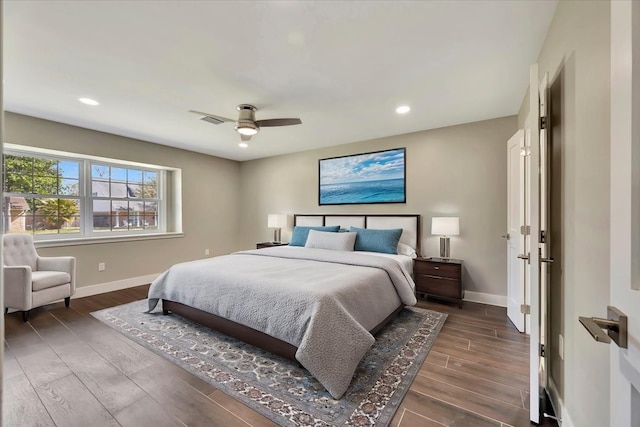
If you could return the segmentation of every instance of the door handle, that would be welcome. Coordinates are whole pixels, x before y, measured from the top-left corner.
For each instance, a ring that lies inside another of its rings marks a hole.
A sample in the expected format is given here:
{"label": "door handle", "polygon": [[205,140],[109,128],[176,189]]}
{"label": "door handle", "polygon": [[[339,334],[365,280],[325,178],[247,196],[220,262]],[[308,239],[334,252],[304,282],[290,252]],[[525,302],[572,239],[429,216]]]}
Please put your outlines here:
{"label": "door handle", "polygon": [[501,237],[507,240],[510,240],[510,235],[508,232],[506,235],[502,235]]}
{"label": "door handle", "polygon": [[528,255],[521,254],[517,255],[517,258],[524,260],[529,260],[529,255]]}
{"label": "door handle", "polygon": [[627,340],[628,320],[627,316],[614,306],[607,306],[607,319],[592,317],[579,317],[579,321],[587,330],[596,341],[610,343],[612,339],[621,348],[627,348]]}
{"label": "door handle", "polygon": [[548,257],[550,258],[540,258],[540,261],[546,263],[552,263],[554,262],[554,258],[552,257]]}

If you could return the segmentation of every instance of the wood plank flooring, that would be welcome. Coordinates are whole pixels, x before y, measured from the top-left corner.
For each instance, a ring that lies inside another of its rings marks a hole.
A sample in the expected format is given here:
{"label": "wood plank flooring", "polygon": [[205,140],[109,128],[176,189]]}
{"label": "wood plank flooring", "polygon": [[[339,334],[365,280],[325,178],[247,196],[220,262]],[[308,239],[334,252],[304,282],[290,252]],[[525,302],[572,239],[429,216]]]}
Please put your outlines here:
{"label": "wood plank flooring", "polygon": [[[20,312],[5,315],[4,405],[4,426],[132,426],[275,426],[271,421],[191,374],[121,335],[90,316],[89,312],[145,298],[148,286],[139,287],[73,300],[68,310],[60,303],[32,310],[28,323],[23,323]],[[465,302],[463,308],[421,300],[418,306],[448,313],[449,317],[426,360],[391,423],[395,427],[432,426],[528,426],[528,339],[512,327],[503,308]],[[544,426],[558,425],[545,419]]]}

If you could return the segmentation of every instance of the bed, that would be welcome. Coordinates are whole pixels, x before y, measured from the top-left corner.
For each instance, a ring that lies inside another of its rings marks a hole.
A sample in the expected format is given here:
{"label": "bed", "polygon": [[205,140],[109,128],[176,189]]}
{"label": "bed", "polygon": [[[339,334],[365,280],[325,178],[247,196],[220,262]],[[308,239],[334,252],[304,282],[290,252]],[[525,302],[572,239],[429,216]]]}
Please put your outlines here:
{"label": "bed", "polygon": [[[406,306],[416,304],[415,285],[411,278],[412,255],[419,252],[420,215],[324,215],[294,215],[295,229],[291,244],[300,236],[300,232],[311,227],[302,246],[285,246],[237,252],[233,254],[173,265],[155,280],[149,290],[149,312],[161,301],[164,314],[172,312],[273,353],[297,361],[313,375],[335,399],[340,398],[348,388],[358,363],[376,339],[372,336]],[[366,236],[384,234],[392,229],[401,229],[400,239],[396,241],[401,254],[390,254],[358,250],[336,250],[333,242],[355,239],[355,234],[347,231],[356,230],[362,238],[358,242],[366,242]],[[337,232],[325,232],[327,227]]]}

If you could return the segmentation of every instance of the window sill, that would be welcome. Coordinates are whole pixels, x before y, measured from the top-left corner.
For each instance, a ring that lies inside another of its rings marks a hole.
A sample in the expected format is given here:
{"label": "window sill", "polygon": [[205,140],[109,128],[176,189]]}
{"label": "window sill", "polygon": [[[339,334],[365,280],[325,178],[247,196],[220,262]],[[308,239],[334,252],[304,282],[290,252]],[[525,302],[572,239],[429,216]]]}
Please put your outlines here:
{"label": "window sill", "polygon": [[168,232],[166,233],[144,234],[121,236],[88,237],[84,238],[62,239],[40,240],[34,241],[36,248],[61,247],[66,246],[87,245],[109,243],[115,243],[132,241],[153,240],[161,239],[180,238],[184,237],[184,233],[180,232]]}

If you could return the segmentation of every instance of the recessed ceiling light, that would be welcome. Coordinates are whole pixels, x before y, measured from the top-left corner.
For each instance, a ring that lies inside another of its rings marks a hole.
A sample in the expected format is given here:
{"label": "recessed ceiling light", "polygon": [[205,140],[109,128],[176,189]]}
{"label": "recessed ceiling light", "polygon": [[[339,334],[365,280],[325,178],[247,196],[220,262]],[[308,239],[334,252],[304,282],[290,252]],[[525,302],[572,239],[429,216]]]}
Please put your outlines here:
{"label": "recessed ceiling light", "polygon": [[245,142],[241,142],[237,145],[242,148],[247,148],[248,146],[249,145]]}
{"label": "recessed ceiling light", "polygon": [[99,102],[90,98],[78,98],[78,100],[82,103],[87,104],[85,105],[95,106],[99,105]]}
{"label": "recessed ceiling light", "polygon": [[408,106],[400,106],[396,108],[396,113],[401,114],[405,114],[407,113],[412,109]]}

